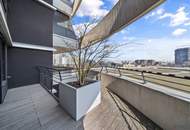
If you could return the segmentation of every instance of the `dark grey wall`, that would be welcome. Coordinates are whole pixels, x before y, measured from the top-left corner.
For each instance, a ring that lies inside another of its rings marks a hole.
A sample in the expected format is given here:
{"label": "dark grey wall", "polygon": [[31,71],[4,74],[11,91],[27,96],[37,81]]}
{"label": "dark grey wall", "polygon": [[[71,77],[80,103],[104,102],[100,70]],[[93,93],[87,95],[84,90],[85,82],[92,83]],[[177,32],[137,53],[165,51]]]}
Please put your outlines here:
{"label": "dark grey wall", "polygon": [[2,41],[2,37],[0,37],[0,103],[2,103],[7,92],[7,87],[8,89],[7,82],[7,48],[3,40]]}
{"label": "dark grey wall", "polygon": [[[3,101],[7,92],[7,87],[8,89],[7,82],[7,45],[5,43],[3,35],[0,33],[0,103],[3,103]],[[3,8],[5,15],[4,13],[6,19],[7,17],[7,0],[0,0],[0,3]],[[1,33],[2,30],[0,30]]]}
{"label": "dark grey wall", "polygon": [[[7,15],[8,24],[13,41],[16,42],[28,43],[37,45],[41,45],[48,46],[52,47],[52,42],[53,22],[53,17],[54,11],[53,11],[48,8],[41,5],[37,2],[34,0],[9,0],[8,3],[8,17]],[[52,3],[52,0],[45,0],[49,3]]]}
{"label": "dark grey wall", "polygon": [[52,58],[53,52],[44,51],[27,49],[15,48],[8,48],[8,75],[12,77],[8,80],[8,84],[9,88],[13,88],[21,86],[28,85],[32,84],[39,83],[39,74],[36,68],[38,66],[43,66],[52,67],[52,63],[53,59]]}
{"label": "dark grey wall", "polygon": [[[53,45],[53,35],[52,37],[53,29],[53,21],[54,11],[40,4],[34,0],[8,0],[8,8],[7,19],[9,28],[13,42],[18,42],[30,44],[37,45],[52,47]],[[9,88],[13,88],[21,86],[28,85],[36,83],[39,83],[39,74],[36,68],[37,65],[52,67],[52,57],[53,53],[52,52],[36,50],[29,49],[15,48],[8,48],[8,74],[11,78],[8,81]],[[52,4],[52,0],[44,0],[47,2],[51,4]]]}
{"label": "dark grey wall", "polygon": [[3,45],[1,38],[0,39],[0,104],[2,101],[2,79],[3,81],[2,77],[3,79],[2,74],[3,76],[2,71],[2,43]]}

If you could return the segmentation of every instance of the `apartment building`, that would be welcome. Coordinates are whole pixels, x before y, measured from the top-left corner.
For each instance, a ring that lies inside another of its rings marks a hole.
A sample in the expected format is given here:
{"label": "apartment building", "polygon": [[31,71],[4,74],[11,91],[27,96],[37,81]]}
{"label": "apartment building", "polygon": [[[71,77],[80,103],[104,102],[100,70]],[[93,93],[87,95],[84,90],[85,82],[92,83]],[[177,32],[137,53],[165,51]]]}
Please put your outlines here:
{"label": "apartment building", "polygon": [[75,35],[72,29],[70,21],[71,15],[76,11],[72,9],[73,5],[77,10],[77,6],[68,0],[22,0],[0,0],[0,9],[1,13],[0,18],[0,66],[0,101],[2,102],[6,94],[8,87],[9,89],[21,86],[39,83],[39,75],[36,66],[41,66],[52,67],[53,61],[53,53],[56,47],[60,47],[62,43],[61,40],[65,39],[75,42]]}
{"label": "apartment building", "polygon": [[190,66],[190,48],[179,48],[175,50],[175,64],[179,66]]}

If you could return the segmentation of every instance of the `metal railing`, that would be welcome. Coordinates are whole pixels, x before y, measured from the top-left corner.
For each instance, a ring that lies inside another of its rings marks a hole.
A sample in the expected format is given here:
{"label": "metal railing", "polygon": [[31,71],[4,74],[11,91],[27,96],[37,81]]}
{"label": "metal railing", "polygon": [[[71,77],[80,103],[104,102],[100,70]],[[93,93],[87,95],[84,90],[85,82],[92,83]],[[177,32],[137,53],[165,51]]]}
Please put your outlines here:
{"label": "metal railing", "polygon": [[59,83],[63,81],[64,77],[64,75],[62,74],[71,73],[69,72],[73,70],[70,68],[51,68],[42,66],[38,66],[37,68],[39,72],[39,78],[41,86],[45,88],[57,101],[59,97],[58,98],[59,94],[58,94],[59,92]]}
{"label": "metal railing", "polygon": [[[65,81],[70,80],[72,79],[73,80],[72,78],[76,79],[77,78],[76,75],[76,70],[74,68],[70,67],[57,67],[49,68],[51,67],[38,66],[37,68],[39,72],[39,77],[40,85],[46,89],[58,102],[59,100],[59,84],[62,82],[66,83],[65,82]],[[98,79],[97,76],[97,74],[99,74],[99,72],[97,73],[90,74],[88,75],[88,79]]]}
{"label": "metal railing", "polygon": [[113,68],[114,67],[109,67],[103,66],[102,68],[101,66],[100,72],[110,73],[111,74],[118,75],[119,77],[124,76],[135,79],[140,81],[140,83],[146,84],[147,82],[156,84],[161,85],[183,91],[190,92],[190,77],[186,76],[183,77],[177,76],[173,74],[166,74],[159,72],[153,72],[149,71],[139,70],[126,69],[117,67]]}
{"label": "metal railing", "polygon": [[[92,76],[88,76],[98,79],[101,79],[101,73],[103,72],[108,74],[112,74],[116,76],[123,77],[123,76],[134,79],[138,81],[143,84],[150,83],[152,83],[168,87],[183,91],[190,92],[190,79],[184,77],[180,77],[169,74],[168,75],[156,72],[145,71],[126,69],[120,68],[118,67],[114,68],[103,66],[100,68],[94,68],[94,71],[95,69],[97,73],[96,74],[92,74]],[[65,67],[57,67],[51,68],[40,66],[38,66],[38,68],[40,76],[40,84],[45,88],[56,98],[58,98],[59,88],[59,83],[68,79],[71,78],[70,74],[72,73],[76,73],[76,72],[73,68]]]}

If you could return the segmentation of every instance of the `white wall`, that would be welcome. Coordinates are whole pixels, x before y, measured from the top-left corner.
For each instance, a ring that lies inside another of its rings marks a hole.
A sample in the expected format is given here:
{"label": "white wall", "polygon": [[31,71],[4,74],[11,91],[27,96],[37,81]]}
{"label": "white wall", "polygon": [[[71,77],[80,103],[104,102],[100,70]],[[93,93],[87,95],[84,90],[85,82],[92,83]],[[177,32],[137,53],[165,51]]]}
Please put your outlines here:
{"label": "white wall", "polygon": [[65,66],[70,65],[74,65],[74,64],[71,57],[66,53],[62,54],[54,54],[53,57],[53,64],[56,65],[61,65]]}

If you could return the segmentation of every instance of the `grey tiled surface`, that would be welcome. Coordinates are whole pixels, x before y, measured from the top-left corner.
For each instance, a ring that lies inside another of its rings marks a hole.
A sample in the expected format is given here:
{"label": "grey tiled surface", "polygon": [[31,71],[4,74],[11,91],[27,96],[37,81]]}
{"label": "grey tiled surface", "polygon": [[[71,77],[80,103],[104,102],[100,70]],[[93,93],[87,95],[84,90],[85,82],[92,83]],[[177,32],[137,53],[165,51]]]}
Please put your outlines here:
{"label": "grey tiled surface", "polygon": [[102,103],[96,108],[89,113],[82,119],[76,122],[65,112],[53,98],[46,90],[39,85],[33,85],[29,86],[13,89],[9,90],[4,103],[0,105],[0,130],[115,130],[113,129],[120,130],[160,130],[156,125],[133,109],[130,105],[128,105],[122,101],[115,95],[109,92],[102,86]]}

